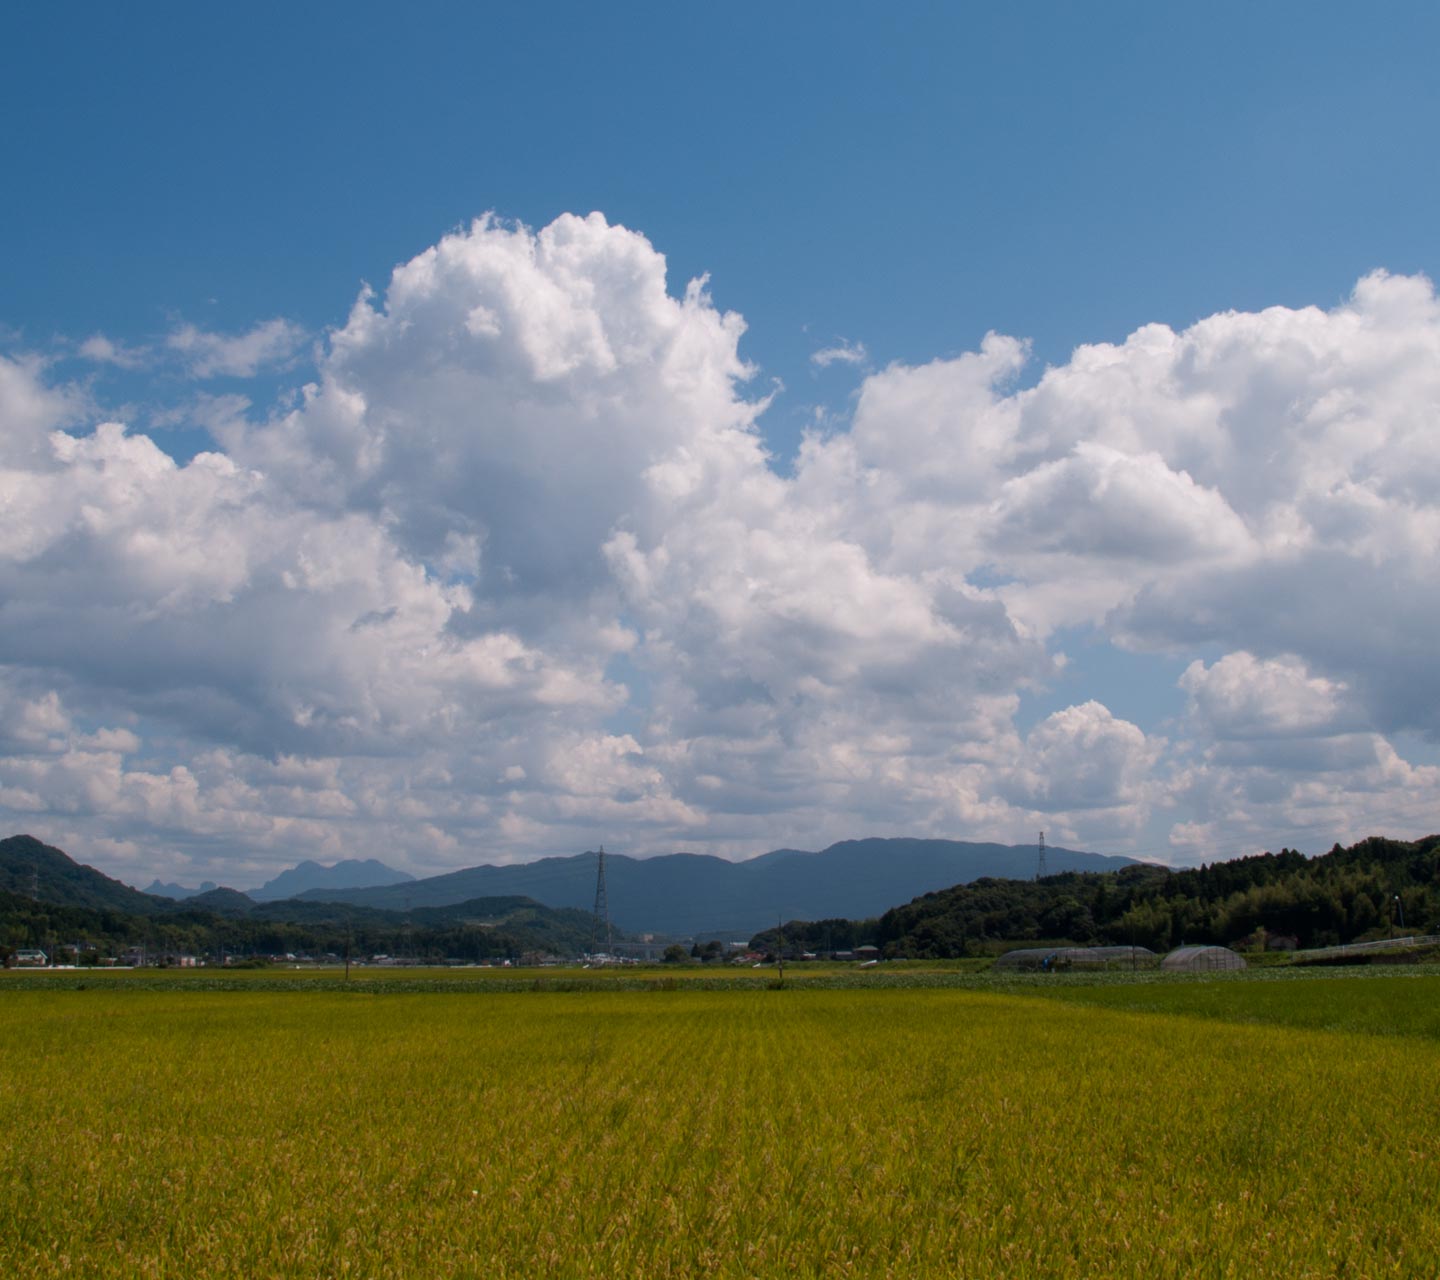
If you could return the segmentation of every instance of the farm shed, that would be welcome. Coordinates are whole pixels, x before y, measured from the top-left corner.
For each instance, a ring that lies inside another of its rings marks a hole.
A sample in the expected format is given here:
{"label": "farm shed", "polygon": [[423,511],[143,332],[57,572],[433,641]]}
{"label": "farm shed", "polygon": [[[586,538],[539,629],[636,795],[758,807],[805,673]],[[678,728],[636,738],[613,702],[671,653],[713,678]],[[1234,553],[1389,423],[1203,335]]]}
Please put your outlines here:
{"label": "farm shed", "polygon": [[1169,971],[1191,972],[1233,970],[1243,969],[1247,967],[1245,959],[1228,948],[1217,946],[1183,946],[1169,953],[1162,962],[1162,969]]}

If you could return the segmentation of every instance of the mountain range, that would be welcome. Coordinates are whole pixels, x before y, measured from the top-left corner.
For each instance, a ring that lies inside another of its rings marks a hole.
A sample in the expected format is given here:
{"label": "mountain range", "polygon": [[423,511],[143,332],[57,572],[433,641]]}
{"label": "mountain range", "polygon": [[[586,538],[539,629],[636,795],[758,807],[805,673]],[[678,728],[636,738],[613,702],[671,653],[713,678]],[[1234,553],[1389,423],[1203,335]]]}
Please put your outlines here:
{"label": "mountain range", "polygon": [[[1046,877],[1036,880],[1033,848],[915,840],[849,840],[816,853],[782,849],[741,864],[687,854],[641,860],[605,855],[607,897],[618,933],[640,919],[648,932],[755,939],[783,920],[786,946],[814,950],[875,944],[888,955],[930,957],[986,953],[1007,942],[1061,940],[1168,948],[1182,941],[1255,944],[1271,935],[1303,948],[1440,930],[1440,835],[1408,842],[1375,836],[1311,859],[1291,849],[1181,870],[1065,850],[1050,850]],[[69,858],[64,852],[24,835],[0,840],[0,959],[19,946],[83,943],[87,952],[133,945],[199,954],[355,953],[480,960],[535,952],[574,955],[594,944],[596,926],[589,897],[599,865],[598,852],[517,867],[478,867],[404,885],[329,891],[353,901],[302,898],[257,903],[233,889],[218,888],[183,902],[147,895]],[[527,877],[535,893],[495,893],[499,882]],[[945,888],[916,891],[915,886],[938,878]]]}
{"label": "mountain range", "polygon": [[[614,925],[627,931],[741,940],[784,919],[864,918],[919,896],[983,877],[1034,877],[1037,848],[933,839],[873,838],[840,842],[816,852],[782,848],[739,863],[707,855],[679,853],[641,859],[606,853],[606,900]],[[522,895],[556,908],[592,909],[596,899],[599,853],[595,851],[515,865],[483,865],[396,885],[337,890],[315,889],[299,895],[302,899],[336,901],[392,910],[446,905],[478,897]],[[1132,859],[1053,848],[1047,850],[1047,871],[1108,871],[1134,864]]]}
{"label": "mountain range", "polygon": [[[328,866],[308,860],[282,872],[256,889],[243,891],[252,903],[288,899],[310,890],[334,890],[395,884],[413,880],[413,876],[374,859],[359,860],[349,859]],[[213,881],[204,881],[198,889],[161,881],[157,878],[143,891],[148,894],[178,900],[190,900],[210,893],[220,887]]]}
{"label": "mountain range", "polygon": [[177,900],[190,899],[209,892],[219,887],[215,881],[205,881],[197,888],[184,886],[176,882],[163,882],[157,877],[141,891],[147,894]]}
{"label": "mountain range", "polygon": [[[607,913],[617,929],[627,932],[744,940],[784,919],[865,919],[921,896],[984,877],[1031,879],[1036,869],[1036,847],[903,838],[843,841],[816,852],[782,848],[739,863],[700,854],[679,853],[642,859],[605,854]],[[141,892],[79,863],[33,837],[23,835],[0,840],[0,890],[59,903],[155,917],[190,908],[246,915],[258,901],[269,919],[279,919],[288,911],[299,917],[319,903],[335,903],[418,915],[423,909],[451,907],[477,899],[525,898],[553,909],[593,910],[596,898],[599,851],[508,866],[484,865],[404,883],[345,887],[332,882],[367,866],[389,873],[382,863],[353,864],[325,887],[315,887],[283,900],[217,888],[182,902]],[[1046,850],[1049,873],[1116,870],[1134,864],[1131,859],[1053,848]],[[306,875],[337,871],[310,863],[273,878],[266,889],[301,882]]]}

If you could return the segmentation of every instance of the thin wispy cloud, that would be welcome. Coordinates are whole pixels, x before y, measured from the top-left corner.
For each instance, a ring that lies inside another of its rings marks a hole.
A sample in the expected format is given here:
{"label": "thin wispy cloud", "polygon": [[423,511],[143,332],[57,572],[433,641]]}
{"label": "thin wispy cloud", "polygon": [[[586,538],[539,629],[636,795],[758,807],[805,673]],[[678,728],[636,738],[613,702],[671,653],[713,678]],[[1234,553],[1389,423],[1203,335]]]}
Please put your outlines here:
{"label": "thin wispy cloud", "polygon": [[869,357],[864,344],[859,342],[852,343],[842,338],[838,344],[814,352],[810,357],[811,363],[822,369],[838,363],[855,366],[864,365]]}
{"label": "thin wispy cloud", "polygon": [[148,365],[153,359],[153,354],[149,348],[141,346],[133,347],[114,340],[102,334],[95,334],[83,341],[77,349],[80,356],[94,363],[109,365],[128,370],[140,369]]}
{"label": "thin wispy cloud", "polygon": [[192,325],[183,325],[172,331],[165,340],[166,348],[180,357],[192,376],[202,378],[217,376],[252,377],[266,369],[282,369],[292,364],[305,345],[308,335],[304,329],[281,317],[260,323],[243,334],[228,335],[204,331]]}

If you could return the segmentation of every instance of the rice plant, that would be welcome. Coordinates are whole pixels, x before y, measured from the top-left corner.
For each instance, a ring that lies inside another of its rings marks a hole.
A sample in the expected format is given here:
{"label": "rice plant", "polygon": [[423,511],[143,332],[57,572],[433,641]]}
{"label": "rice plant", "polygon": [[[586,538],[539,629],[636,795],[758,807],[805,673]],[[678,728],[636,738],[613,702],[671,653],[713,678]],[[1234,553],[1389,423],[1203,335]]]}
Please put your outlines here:
{"label": "rice plant", "polygon": [[[168,989],[0,990],[0,1033],[12,1051],[0,1103],[6,1174],[0,1185],[0,1270],[18,1276],[282,1277],[1257,1276],[1427,1276],[1440,1254],[1440,1117],[1434,1089],[1440,1049],[1431,1037],[1303,1028],[957,989],[555,990],[493,1000],[468,992],[210,991],[175,985]],[[1364,1002],[1366,982],[1349,982],[1327,998]]]}

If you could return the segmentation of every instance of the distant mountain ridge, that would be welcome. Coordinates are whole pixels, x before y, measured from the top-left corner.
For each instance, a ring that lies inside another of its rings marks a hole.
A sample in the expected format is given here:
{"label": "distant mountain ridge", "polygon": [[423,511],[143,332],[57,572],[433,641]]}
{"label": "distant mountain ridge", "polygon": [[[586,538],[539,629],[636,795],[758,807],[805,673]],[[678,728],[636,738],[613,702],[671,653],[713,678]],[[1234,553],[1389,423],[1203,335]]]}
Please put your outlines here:
{"label": "distant mountain ridge", "polygon": [[[414,880],[413,876],[374,859],[359,860],[349,859],[327,866],[308,859],[280,873],[256,889],[244,891],[251,902],[274,901],[294,897],[311,890],[344,889],[389,885]],[[220,887],[216,882],[208,880],[194,888],[156,878],[142,892],[179,901],[189,901],[208,894]]]}
{"label": "distant mountain ridge", "polygon": [[[606,854],[607,894],[612,923],[621,931],[746,939],[784,919],[865,919],[924,895],[986,877],[1030,879],[1035,873],[1036,847],[903,838],[843,841],[817,852],[782,848],[739,863],[708,855],[679,853],[643,859]],[[387,885],[313,888],[292,900],[307,905],[340,903],[419,916],[427,908],[448,908],[477,899],[527,898],[554,910],[591,911],[595,898],[597,853],[587,853],[510,866],[482,865],[434,877]],[[35,886],[42,901],[151,916],[217,908],[224,914],[247,915],[282,901],[220,888],[181,902],[144,893],[83,865],[29,835],[0,840],[0,889],[28,897]],[[1046,851],[1049,872],[1116,870],[1135,863],[1132,859],[1052,848]],[[360,862],[364,875],[385,864]]]}
{"label": "distant mountain ridge", "polygon": [[216,887],[184,899],[181,905],[184,911],[202,911],[225,915],[247,915],[256,904],[250,897],[239,891],[224,887]]}
{"label": "distant mountain ridge", "polygon": [[204,881],[198,888],[188,887],[175,882],[163,882],[157,877],[142,891],[146,894],[178,900],[187,900],[209,892],[219,887],[215,881]]}
{"label": "distant mountain ridge", "polygon": [[393,868],[375,859],[356,860],[348,859],[326,866],[314,861],[306,860],[274,877],[258,888],[247,893],[254,902],[278,900],[300,896],[308,892],[390,886],[415,880],[411,874]]}
{"label": "distant mountain ridge", "polygon": [[145,894],[71,859],[62,851],[27,835],[0,840],[0,961],[20,946],[81,943],[88,954],[115,956],[126,948],[159,946],[162,953],[183,949],[211,957],[299,952],[337,956],[354,948],[356,955],[395,954],[413,960],[522,958],[526,953],[578,956],[595,937],[590,911],[551,908],[522,896],[485,897],[450,905],[399,912],[320,901],[278,900],[257,903],[237,890],[219,887],[181,901]]}
{"label": "distant mountain ridge", "polygon": [[[782,848],[739,863],[708,855],[679,853],[641,859],[606,853],[607,900],[613,922],[622,929],[685,936],[702,933],[745,939],[783,919],[865,918],[921,896],[983,877],[1029,878],[1035,874],[1036,847],[910,838],[875,838],[840,842],[818,852]],[[481,865],[396,886],[307,891],[301,900],[330,900],[391,910],[449,905],[476,897],[522,895],[556,908],[591,909],[595,897],[598,854],[591,852],[510,866]],[[1135,864],[1132,859],[1050,847],[1046,867],[1052,873],[1067,871],[1108,871]]]}

